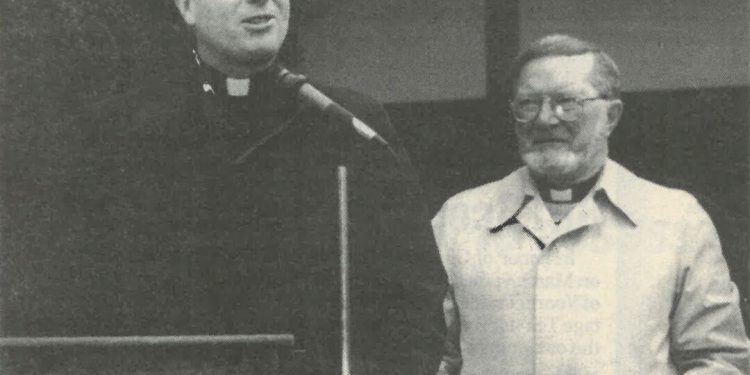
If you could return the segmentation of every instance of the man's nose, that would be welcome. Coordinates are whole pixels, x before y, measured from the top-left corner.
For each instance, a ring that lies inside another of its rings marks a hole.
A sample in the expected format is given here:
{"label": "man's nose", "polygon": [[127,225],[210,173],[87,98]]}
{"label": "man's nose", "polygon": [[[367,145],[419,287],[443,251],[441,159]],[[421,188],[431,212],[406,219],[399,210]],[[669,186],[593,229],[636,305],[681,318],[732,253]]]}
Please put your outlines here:
{"label": "man's nose", "polygon": [[559,120],[555,114],[554,108],[549,99],[545,99],[542,103],[538,114],[535,123],[542,125],[553,125],[559,123]]}

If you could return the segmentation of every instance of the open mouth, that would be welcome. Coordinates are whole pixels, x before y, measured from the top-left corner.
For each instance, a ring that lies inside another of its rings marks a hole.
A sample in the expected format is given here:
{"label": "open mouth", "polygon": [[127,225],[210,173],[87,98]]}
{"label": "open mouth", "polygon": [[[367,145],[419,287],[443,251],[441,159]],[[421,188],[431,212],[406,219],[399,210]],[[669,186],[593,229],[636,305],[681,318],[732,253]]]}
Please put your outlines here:
{"label": "open mouth", "polygon": [[257,15],[255,16],[248,17],[242,20],[242,23],[246,25],[253,26],[263,27],[269,25],[273,21],[275,17],[271,15]]}

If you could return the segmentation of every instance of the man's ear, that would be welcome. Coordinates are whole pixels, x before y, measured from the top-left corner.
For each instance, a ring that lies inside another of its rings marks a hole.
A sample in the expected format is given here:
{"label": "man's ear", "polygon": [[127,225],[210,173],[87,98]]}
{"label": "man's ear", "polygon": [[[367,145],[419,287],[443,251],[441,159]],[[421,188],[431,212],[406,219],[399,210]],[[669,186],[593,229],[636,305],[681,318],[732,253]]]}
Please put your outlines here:
{"label": "man's ear", "polygon": [[194,4],[192,0],[174,0],[175,4],[179,11],[183,19],[188,26],[193,26],[195,23],[195,15]]}
{"label": "man's ear", "polygon": [[620,99],[615,99],[610,101],[607,111],[607,115],[608,133],[611,134],[614,130],[619,122],[623,112],[624,104]]}

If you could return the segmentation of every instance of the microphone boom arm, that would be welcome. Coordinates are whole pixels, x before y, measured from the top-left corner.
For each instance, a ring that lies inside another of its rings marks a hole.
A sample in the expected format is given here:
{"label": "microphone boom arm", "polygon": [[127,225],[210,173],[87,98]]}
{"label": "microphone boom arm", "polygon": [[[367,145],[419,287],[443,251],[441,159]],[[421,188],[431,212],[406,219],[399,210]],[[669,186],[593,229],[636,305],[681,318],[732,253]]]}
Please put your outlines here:
{"label": "microphone boom arm", "polygon": [[282,87],[292,89],[297,89],[299,99],[309,105],[318,108],[324,113],[333,115],[350,124],[356,132],[368,140],[374,140],[385,146],[389,146],[388,142],[373,129],[368,125],[356,117],[349,111],[335,102],[310,84],[305,76],[292,73],[283,67],[279,73],[278,84]]}

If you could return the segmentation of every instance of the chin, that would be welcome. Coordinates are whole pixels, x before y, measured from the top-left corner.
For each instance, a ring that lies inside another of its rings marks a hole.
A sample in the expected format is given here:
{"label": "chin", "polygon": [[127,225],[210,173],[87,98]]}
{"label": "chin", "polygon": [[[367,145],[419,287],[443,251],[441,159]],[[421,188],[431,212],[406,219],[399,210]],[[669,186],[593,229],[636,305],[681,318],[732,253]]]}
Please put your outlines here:
{"label": "chin", "polygon": [[522,153],[521,156],[525,164],[534,174],[548,178],[554,181],[565,180],[577,171],[582,162],[583,157],[573,152],[565,150],[556,150],[552,151],[549,150],[545,151],[533,151]]}
{"label": "chin", "polygon": [[255,65],[267,65],[271,63],[275,58],[278,55],[279,49],[274,47],[268,46],[255,46],[254,48],[245,50],[238,56],[238,60],[247,62],[251,62]]}

